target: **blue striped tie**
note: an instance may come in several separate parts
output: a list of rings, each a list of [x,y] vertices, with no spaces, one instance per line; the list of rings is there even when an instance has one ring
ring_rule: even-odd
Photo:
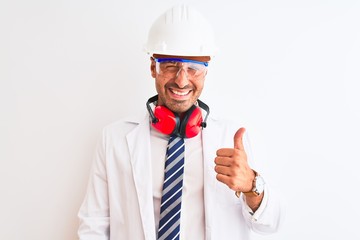
[[[181,202],[182,190],[183,184],[184,162],[184,154],[185,148],[184,143],[184,139],[176,136],[171,136],[168,145],[166,154],[165,169],[165,173],[162,196],[161,200],[160,217],[159,227],[158,234],[158,240],[167,240],[180,239],[180,224]]]

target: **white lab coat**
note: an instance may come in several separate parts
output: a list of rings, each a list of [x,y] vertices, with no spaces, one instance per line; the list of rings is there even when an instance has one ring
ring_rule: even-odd
[[[131,120],[124,120],[111,124],[104,129],[101,141],[97,149],[91,173],[86,196],[79,212],[80,225],[78,232],[80,240],[156,240],[152,186],[152,172],[151,159],[149,115],[145,117]],[[244,240],[249,239],[250,229],[262,233],[269,233],[277,230],[280,218],[280,206],[270,190],[266,189],[265,198],[258,211],[251,215],[248,208],[242,198],[238,199],[232,190],[222,183],[217,181],[214,169],[214,160],[217,149],[224,147],[233,147],[233,137],[236,131],[240,126],[209,117],[207,127],[202,132],[204,164],[204,196],[205,218],[205,232],[207,240],[229,240],[233,239]],[[251,163],[251,153],[246,136],[243,142]]]

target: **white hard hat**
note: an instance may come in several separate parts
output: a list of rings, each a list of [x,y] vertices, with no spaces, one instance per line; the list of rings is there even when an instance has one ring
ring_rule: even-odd
[[[146,52],[151,55],[156,54],[183,56],[208,56],[213,57],[218,49],[215,44],[214,33],[212,28],[208,21],[195,9],[185,5],[179,5],[168,10],[155,21],[149,31],[147,43],[145,47]]]

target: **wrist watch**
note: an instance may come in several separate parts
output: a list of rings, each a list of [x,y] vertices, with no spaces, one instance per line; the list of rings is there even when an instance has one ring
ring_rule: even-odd
[[[253,181],[253,187],[251,191],[249,192],[244,192],[242,193],[246,196],[252,197],[250,196],[258,196],[262,194],[264,190],[265,181],[264,180],[254,169],[255,177]],[[240,196],[240,191],[236,191],[235,194],[239,199]]]

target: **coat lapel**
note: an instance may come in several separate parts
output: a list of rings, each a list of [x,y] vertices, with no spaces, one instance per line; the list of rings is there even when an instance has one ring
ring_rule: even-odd
[[[205,128],[202,132],[203,147],[204,165],[204,199],[205,217],[205,221],[206,239],[209,240],[211,239],[212,231],[212,223],[215,216],[216,206],[214,201],[216,194],[216,186],[217,182],[216,178],[216,174],[214,170],[215,165],[214,161],[216,156],[216,152],[220,147],[220,142],[219,136],[222,136],[221,130],[219,126],[217,121],[213,119],[209,119],[208,124],[209,128]],[[219,139],[219,141],[214,141],[215,139]]]
[[[138,198],[138,203],[142,220],[143,227],[145,239],[156,239],[153,202],[152,183],[151,179],[152,179],[151,153],[150,146],[150,131],[149,120],[148,116],[140,122],[126,137],[131,157],[131,161],[133,176]]]

